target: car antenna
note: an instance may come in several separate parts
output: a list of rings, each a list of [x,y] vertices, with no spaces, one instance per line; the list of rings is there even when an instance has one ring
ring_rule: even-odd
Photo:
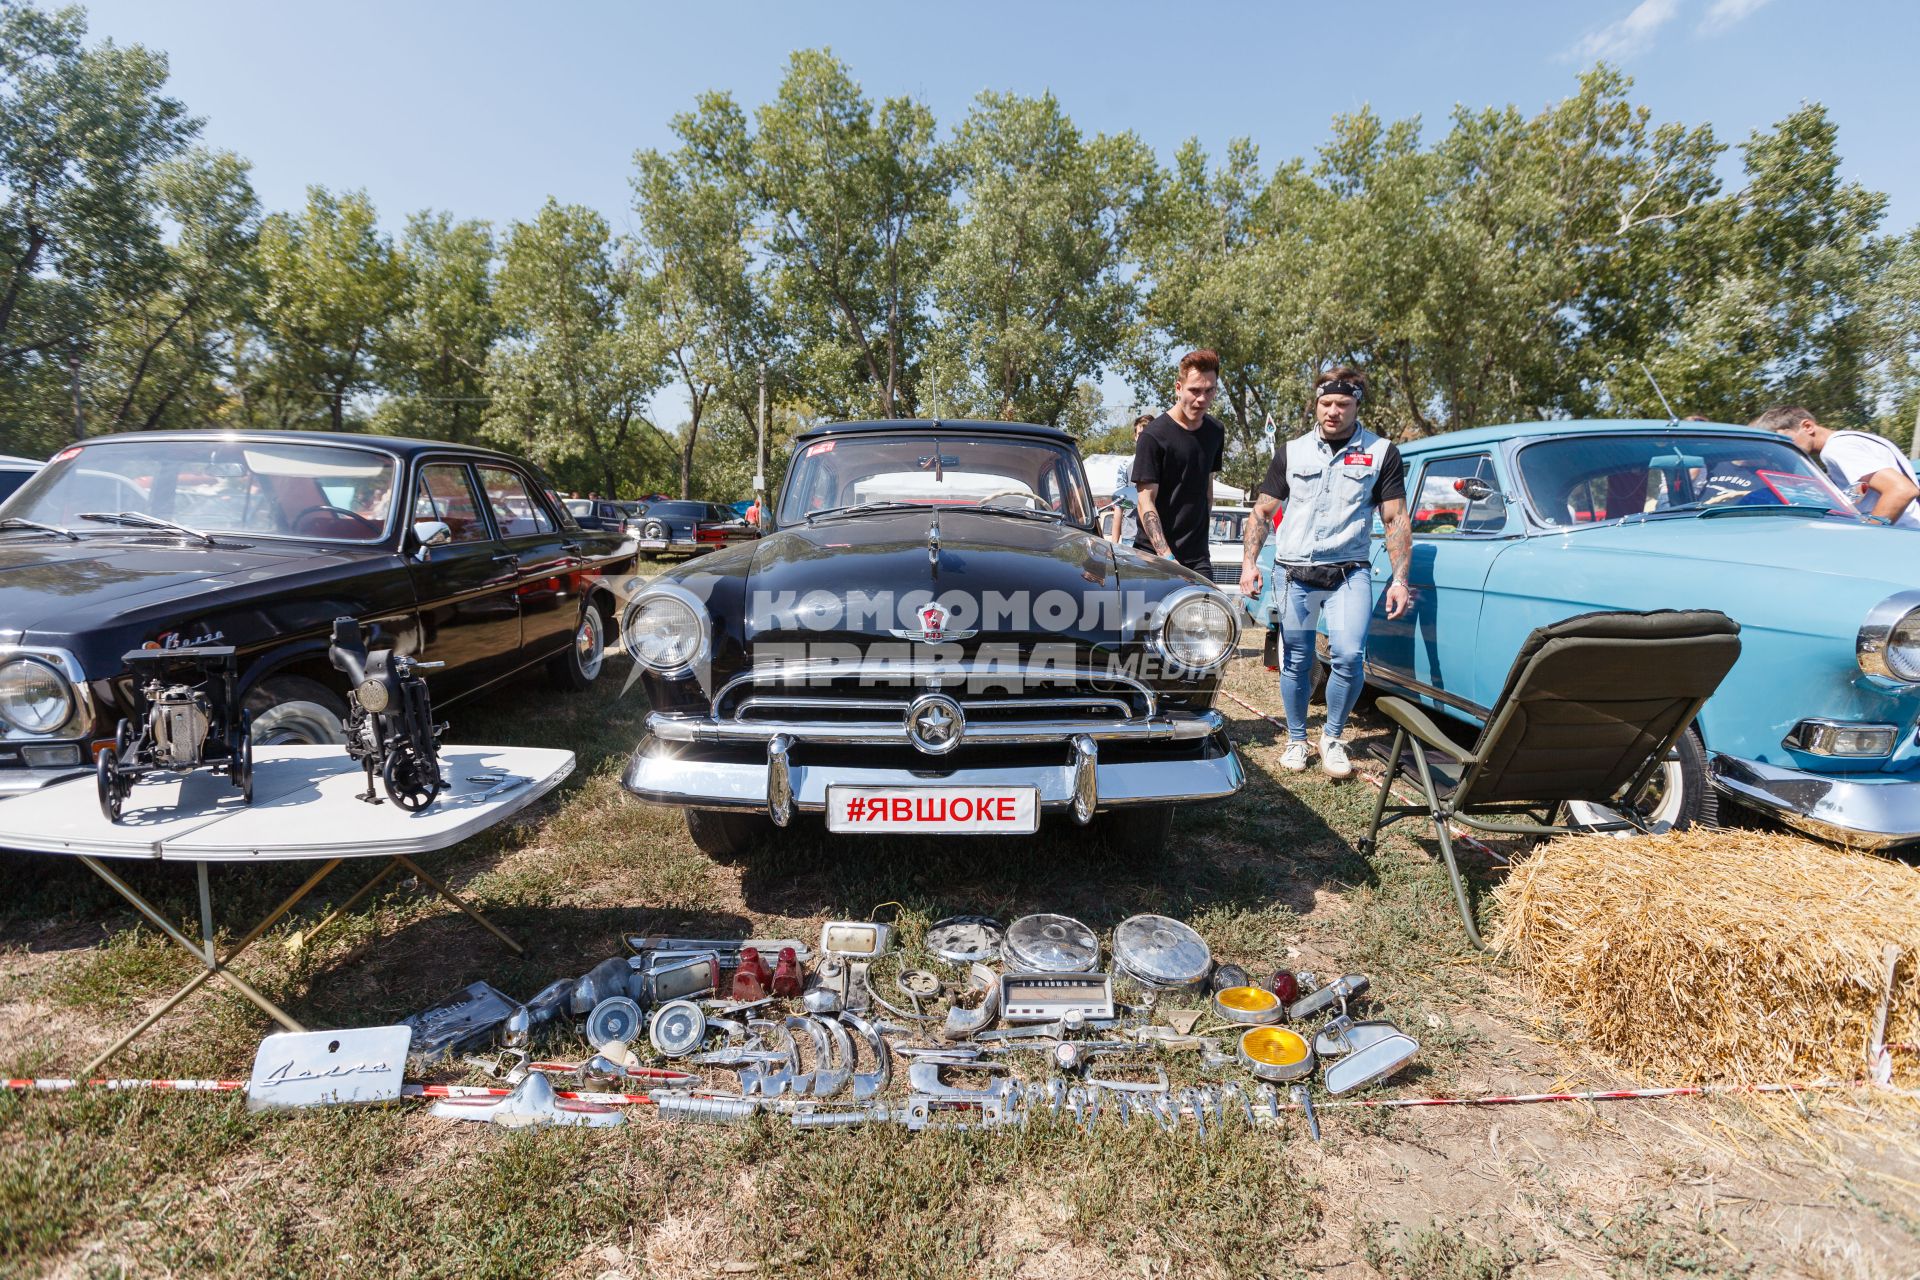
[[[1642,361],[1636,361],[1655,391],[1667,413],[1670,426],[1678,426],[1678,415],[1674,410],[1648,366]]]

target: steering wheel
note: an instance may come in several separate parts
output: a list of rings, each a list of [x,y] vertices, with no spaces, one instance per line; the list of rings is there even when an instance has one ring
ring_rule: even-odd
[[[311,514],[322,513],[347,517],[364,525],[371,532],[377,534],[382,527],[380,523],[351,510],[329,504],[322,503],[309,506],[295,515],[289,523],[290,530],[296,533],[300,532],[300,526]]]
[[[1006,497],[1017,497],[1027,501],[1031,510],[1040,510],[1041,503],[1037,496],[1027,489],[1009,489],[1001,489],[978,500],[978,505],[986,506],[998,499]]]

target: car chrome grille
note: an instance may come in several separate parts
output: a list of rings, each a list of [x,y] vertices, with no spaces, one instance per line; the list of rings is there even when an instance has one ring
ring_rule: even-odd
[[[1137,680],[1098,673],[1043,669],[1025,675],[1032,687],[1022,689],[1009,683],[1023,679],[1021,673],[987,670],[973,682],[969,668],[961,667],[930,679],[923,675],[910,680],[897,668],[877,673],[838,671],[827,673],[760,671],[736,678],[721,689],[714,706],[715,719],[776,721],[794,719],[899,723],[915,698],[934,689],[949,694],[960,704],[970,722],[1017,723],[1021,721],[1085,720],[1090,723],[1122,722],[1152,716],[1158,710],[1156,696]]]

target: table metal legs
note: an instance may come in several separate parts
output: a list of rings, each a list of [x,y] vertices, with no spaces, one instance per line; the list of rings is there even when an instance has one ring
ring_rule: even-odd
[[[245,950],[308,895],[341,864],[342,859],[330,859],[231,948],[223,959],[216,953],[207,862],[196,863],[202,942],[197,945],[98,859],[79,854],[79,860],[119,894],[160,931],[201,963],[204,969],[89,1064],[81,1074],[87,1078],[215,976],[229,984],[289,1031],[301,1032],[307,1029],[228,968]],[[312,928],[295,937],[296,945],[304,944],[347,912],[402,866],[465,914],[483,926],[518,955],[524,948],[404,855],[395,857],[369,882]]]

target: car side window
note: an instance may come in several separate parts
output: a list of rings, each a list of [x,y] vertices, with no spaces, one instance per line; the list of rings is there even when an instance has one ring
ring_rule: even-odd
[[[477,496],[466,467],[457,463],[435,463],[422,467],[417,482],[412,521],[438,520],[446,524],[451,531],[453,544],[486,541],[490,536],[485,520],[481,518]]]
[[[516,472],[503,468],[482,466],[477,468],[484,494],[504,537],[553,532],[554,521],[536,499],[528,482]]]
[[[1489,453],[1480,453],[1436,459],[1425,466],[1411,504],[1413,533],[1422,535],[1443,536],[1504,531],[1508,521],[1507,502],[1499,487]],[[1483,487],[1489,491],[1477,497],[1470,491]]]

